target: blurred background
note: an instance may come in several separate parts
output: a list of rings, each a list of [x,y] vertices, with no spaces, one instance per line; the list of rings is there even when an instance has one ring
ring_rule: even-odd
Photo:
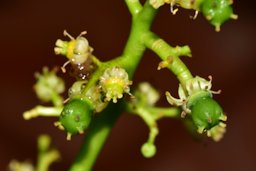
[[[216,33],[211,25],[200,14],[196,20],[192,20],[188,17],[193,15],[193,11],[179,9],[178,15],[173,16],[167,5],[161,9],[153,25],[153,30],[173,46],[187,44],[191,47],[193,58],[182,58],[193,74],[205,77],[213,75],[213,90],[222,89],[222,94],[214,97],[220,102],[228,116],[228,122],[227,132],[223,140],[217,143],[207,139],[196,141],[187,133],[180,121],[171,119],[164,119],[159,122],[160,133],[156,141],[158,152],[152,159],[145,159],[140,153],[140,147],[147,140],[148,129],[141,119],[132,115],[124,114],[120,117],[95,165],[94,171],[106,170],[111,171],[168,171],[173,170],[178,171],[225,170],[242,171],[256,171],[256,129],[255,125],[256,115],[256,78],[255,73],[256,64],[255,31],[256,27],[253,1],[234,1],[234,12],[239,15],[239,20],[226,22],[221,28],[221,32]],[[0,170],[7,170],[8,163],[14,158],[20,161],[29,160],[35,162],[37,153],[36,142],[38,134],[47,133],[53,138],[53,143],[61,151],[62,157],[61,161],[53,165],[52,170],[67,170],[79,149],[84,136],[75,136],[71,142],[66,141],[64,132],[58,130],[52,125],[56,118],[37,118],[30,121],[24,121],[22,117],[23,111],[30,109],[39,103],[33,91],[32,87],[35,82],[34,73],[41,70],[43,66],[53,67],[57,65],[61,65],[67,60],[63,57],[55,55],[53,51],[55,41],[59,38],[63,38],[63,30],[67,29],[69,33],[75,37],[85,30],[89,33],[86,36],[94,50],[94,54],[103,61],[118,56],[121,52],[129,33],[130,23],[130,15],[123,0],[100,1],[82,0],[69,1],[61,0],[0,0],[0,33],[1,65],[0,69],[1,85],[0,92],[1,96],[0,131]],[[141,81],[149,81],[163,93],[168,90],[177,95],[178,83],[174,75],[167,70],[156,71],[159,60],[153,52],[147,51],[135,75],[134,85]],[[159,105],[167,105],[163,97]]]

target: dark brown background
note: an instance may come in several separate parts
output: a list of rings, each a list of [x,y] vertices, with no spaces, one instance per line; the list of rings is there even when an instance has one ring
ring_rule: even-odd
[[[161,10],[153,26],[153,30],[174,46],[188,44],[192,48],[193,59],[183,57],[184,61],[195,75],[206,77],[211,74],[213,78],[214,89],[222,89],[223,93],[214,97],[222,104],[228,116],[228,131],[224,139],[218,143],[207,140],[200,142],[194,141],[177,120],[164,119],[159,122],[160,133],[156,141],[158,152],[154,158],[145,160],[140,153],[140,147],[146,140],[148,131],[146,126],[139,118],[126,114],[122,115],[113,130],[105,147],[98,160],[94,170],[99,171],[103,170],[114,171],[137,171],[141,170],[150,171],[166,171],[173,170],[177,171],[226,170],[240,171],[241,170],[252,171],[256,170],[256,130],[255,126],[256,112],[255,74],[256,62],[255,33],[256,25],[255,21],[254,4],[247,1],[235,1],[234,10],[239,16],[239,20],[226,23],[217,34],[201,15],[194,21],[189,19],[189,15],[193,15],[192,11],[180,10],[176,16],[171,15],[167,6]],[[42,133],[49,133],[53,138],[53,143],[61,150],[62,156],[61,162],[54,165],[54,170],[66,170],[74,158],[82,140],[81,136],[74,137],[71,142],[66,142],[64,133],[54,128],[53,123],[55,119],[38,118],[31,121],[24,121],[21,113],[39,103],[33,92],[32,87],[35,81],[33,75],[35,71],[41,70],[42,66],[48,66],[61,65],[66,60],[62,57],[54,55],[53,49],[56,38],[63,38],[62,33],[65,28],[74,36],[78,35],[82,30],[87,30],[90,43],[94,47],[96,56],[103,60],[109,59],[120,54],[129,32],[130,16],[122,0],[97,1],[85,0],[66,1],[62,0],[0,0],[0,29],[1,69],[0,73],[1,83],[0,93],[1,97],[0,152],[0,170],[5,170],[9,161],[14,158],[20,160],[31,159],[35,162],[36,150],[36,136]],[[147,51],[144,58],[139,67],[135,77],[135,85],[139,81],[150,81],[163,92],[169,90],[176,93],[178,84],[174,76],[166,70],[157,71],[156,68],[159,61],[153,53]]]

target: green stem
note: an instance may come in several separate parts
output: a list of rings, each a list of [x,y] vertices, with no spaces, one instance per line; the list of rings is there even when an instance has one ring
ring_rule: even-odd
[[[26,121],[27,120],[41,116],[46,117],[56,117],[60,116],[60,114],[63,108],[62,106],[55,107],[51,107],[41,106],[39,105],[28,111],[26,111],[23,113],[23,117]]]
[[[144,122],[145,122],[149,129],[149,134],[147,142],[142,145],[141,151],[144,156],[145,157],[149,158],[154,156],[156,152],[156,148],[154,144],[156,138],[159,132],[157,121],[158,120],[164,117],[176,117],[180,115],[180,109],[176,107],[167,108],[161,107],[157,107],[145,105],[141,105],[138,103],[134,104],[130,103],[131,104],[126,105],[126,110],[137,115],[142,118]]]
[[[51,151],[43,153],[40,155],[39,156],[38,163],[36,171],[48,171],[50,166],[52,163],[60,158],[59,153],[57,150],[51,150]]]
[[[151,26],[157,12],[157,10],[152,7],[148,2],[146,2],[142,9],[139,10],[140,11],[135,13],[131,11],[138,11],[138,6],[140,6],[137,1],[131,0],[127,0],[125,1],[130,10],[132,14],[132,25],[131,29],[130,34],[123,52],[122,55],[112,60],[105,62],[101,63],[99,69],[95,72],[91,78],[82,94],[83,97],[86,96],[86,92],[98,81],[98,79],[102,74],[106,68],[112,67],[115,66],[119,66],[125,68],[130,78],[131,79],[141,59],[146,48],[142,39],[143,37],[143,33],[148,32]]]
[[[162,118],[164,117],[175,118],[180,116],[180,108],[176,107],[150,107],[146,110],[149,112],[156,115],[153,117],[157,120]]]
[[[77,158],[70,169],[70,171],[90,171],[92,168],[96,160],[98,155],[102,148],[113,126],[119,115],[122,110],[122,103],[117,104],[110,104],[108,108],[103,111],[105,112],[103,112],[97,116],[94,117],[91,124],[88,129],[88,133],[86,135],[81,149],[80,150]]]
[[[130,12],[132,15],[132,16],[136,16],[139,12],[140,14],[141,9],[142,11],[142,6],[140,2],[138,1],[140,0],[125,0],[128,8]]]
[[[167,43],[162,39],[160,38],[155,34],[151,32],[146,32],[143,37],[144,42],[145,46],[155,52],[163,61],[168,61],[169,59],[169,65],[165,67],[169,69],[176,75],[182,86],[184,86],[186,82],[194,77],[192,75],[186,66],[179,58],[179,56],[188,55],[189,57],[190,53],[190,50],[188,46],[178,47],[173,48]]]
[[[149,125],[151,119],[156,120],[158,120],[165,117],[171,118],[175,118],[180,116],[181,111],[179,107],[163,107],[147,106],[139,105],[135,106],[131,104],[127,104],[129,105],[126,105],[126,111],[137,115],[141,116],[145,122],[146,123]],[[149,113],[148,117],[145,117],[146,115],[143,116],[140,114],[145,112],[145,113]],[[147,119],[148,118],[150,119]]]
[[[52,102],[54,106],[61,106],[63,103],[63,99],[62,98],[57,92],[53,91],[51,99],[52,99]]]
[[[146,2],[142,9],[138,1],[126,0],[126,3],[132,15],[132,26],[129,38],[123,52],[122,56],[118,58],[102,64],[100,68],[89,82],[88,87],[99,78],[98,74],[102,72],[105,66],[118,65],[125,68],[131,79],[145,50],[145,45],[143,44],[142,37],[143,33],[149,30],[155,16],[156,12],[148,2]],[[104,111],[94,118],[90,126],[86,135],[80,151],[75,161],[71,167],[69,171],[89,171],[92,169],[93,165],[109,134],[115,122],[120,114],[123,110],[123,106],[121,102],[117,104],[110,104]]]
[[[57,149],[51,149],[50,146],[51,140],[49,136],[45,135],[41,135],[38,139],[38,159],[37,164],[36,171],[48,171],[51,164],[56,161],[60,159],[60,155]]]
[[[143,7],[143,11],[142,9],[137,15],[133,15],[132,18],[132,26],[130,34],[122,55],[120,61],[128,72],[129,76],[132,77],[138,64],[139,63],[146,48],[143,42],[142,37],[145,32],[148,32],[151,26],[157,12],[149,3],[148,0]],[[129,7],[129,0],[126,0],[126,2]]]

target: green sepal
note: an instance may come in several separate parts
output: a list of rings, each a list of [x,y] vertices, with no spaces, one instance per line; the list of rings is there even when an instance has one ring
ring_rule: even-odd
[[[72,134],[83,133],[84,130],[89,126],[93,112],[93,108],[91,104],[88,100],[74,99],[73,99],[67,103],[64,107],[61,113],[59,120],[61,124],[68,133]]]

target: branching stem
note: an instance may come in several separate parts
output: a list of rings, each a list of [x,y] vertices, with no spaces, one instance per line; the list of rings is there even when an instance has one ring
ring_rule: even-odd
[[[142,6],[138,0],[125,0],[126,3],[132,16],[132,24],[131,31],[122,55],[117,58],[101,64],[100,69],[93,75],[84,91],[85,92],[94,84],[105,69],[106,68],[115,65],[125,68],[129,75],[130,79],[131,79],[141,59],[146,48],[153,50],[162,60],[167,60],[169,56],[173,58],[171,63],[168,67],[178,78],[181,84],[185,84],[185,81],[193,77],[183,62],[179,58],[179,56],[187,55],[190,56],[190,50],[188,46],[174,48],[170,46],[164,41],[150,31],[150,28],[157,12],[149,3],[147,0],[143,6]],[[79,154],[76,160],[69,170],[71,171],[90,171],[100,151],[113,125],[122,111],[120,108],[120,103],[114,105],[109,105],[101,114],[94,119],[89,129]],[[164,112],[166,116],[173,117],[177,116],[179,114],[179,110],[175,109],[167,111],[169,109],[152,108],[153,113],[160,112]]]
[[[89,82],[87,88],[94,84],[93,83],[97,81],[97,78],[104,68],[113,65],[119,65],[125,68],[128,73],[130,77],[132,77],[143,54],[145,50],[145,47],[141,39],[142,33],[149,30],[154,18],[157,11],[147,2],[144,4],[143,9],[138,0],[125,0],[126,3],[132,15],[132,26],[129,38],[125,47],[122,55],[118,58],[102,64],[100,70],[95,73]],[[102,148],[115,122],[122,111],[122,102],[114,105],[110,104],[102,113],[94,118],[91,124],[88,129],[87,135],[85,137],[83,144],[79,153],[75,161],[71,167],[69,171],[90,171],[92,168],[100,151]]]
[[[140,2],[138,1],[140,0],[125,0],[125,1],[130,12],[132,16],[135,16],[139,14],[143,8]]]
[[[147,45],[145,46],[155,52],[163,61],[168,61],[169,64],[166,67],[172,71],[175,74],[182,85],[183,87],[185,84],[185,82],[193,78],[192,74],[190,72],[186,66],[179,58],[179,56],[190,56],[190,50],[188,46],[178,47],[173,48],[167,43],[164,40],[160,38],[155,34],[151,32],[148,32],[143,35],[144,44]]]

